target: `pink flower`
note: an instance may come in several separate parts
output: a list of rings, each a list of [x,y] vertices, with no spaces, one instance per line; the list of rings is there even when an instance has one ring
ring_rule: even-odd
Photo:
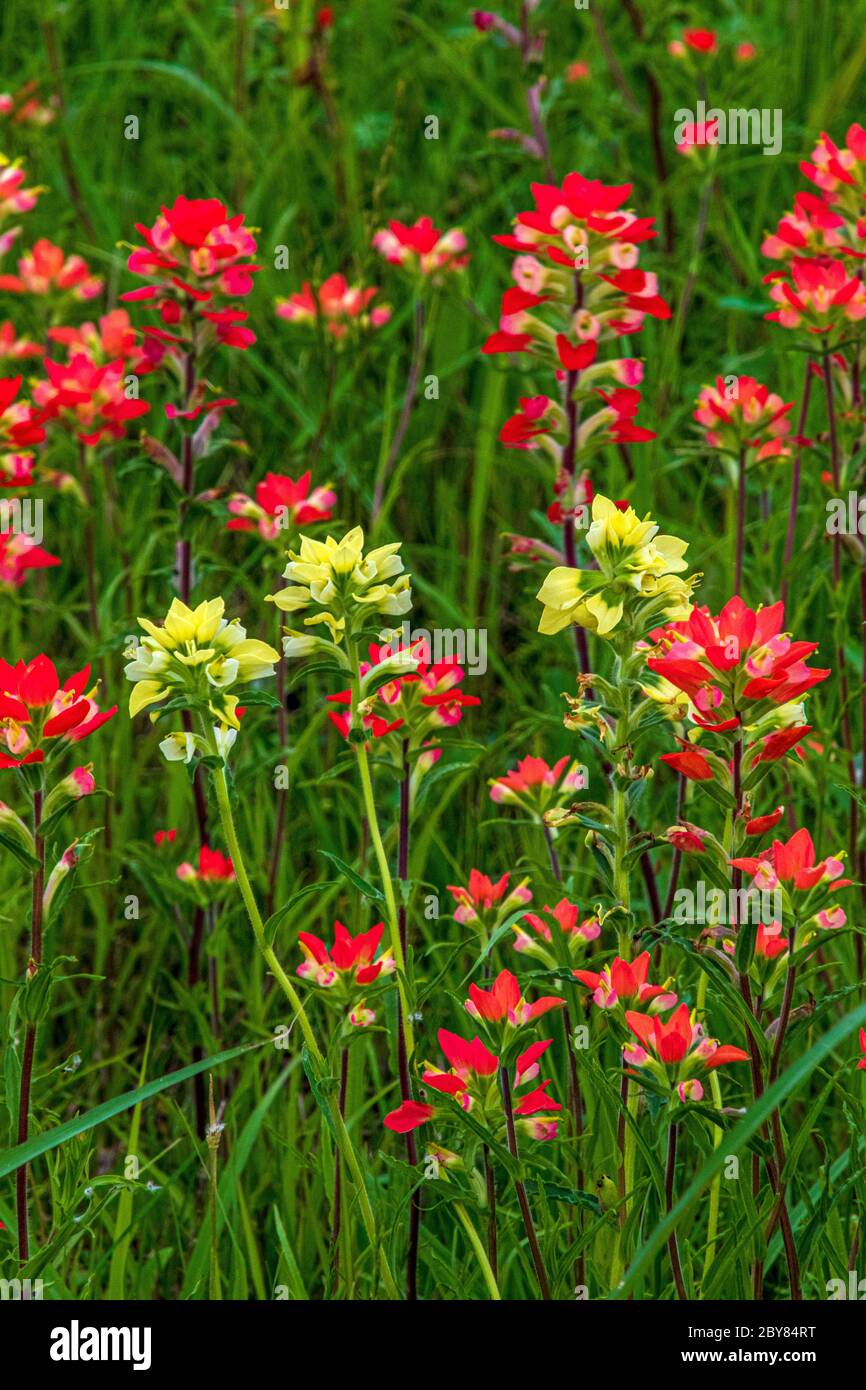
[[[370,302],[379,292],[377,287],[350,287],[343,274],[334,274],[324,281],[317,292],[305,281],[301,291],[277,301],[276,314],[290,322],[302,324],[313,324],[321,317],[329,334],[339,339],[346,337],[352,324],[365,328],[378,328],[388,322],[391,316],[390,306],[384,304],[370,309]]]
[[[330,520],[337,497],[328,485],[311,488],[311,474],[309,470],[295,481],[288,475],[269,473],[256,485],[255,500],[243,493],[233,493],[227,502],[232,518],[227,524],[229,530],[257,531],[262,539],[269,541],[279,540],[287,529]]]
[[[43,296],[53,293],[70,293],[76,300],[90,300],[102,293],[103,281],[91,273],[87,262],[79,255],[66,256],[62,249],[45,238],[40,238],[18,262],[18,275],[0,275],[0,289],[8,292]]]
[[[429,216],[423,216],[411,225],[391,220],[387,229],[376,231],[371,244],[388,262],[425,277],[438,277],[439,273],[460,271],[468,264],[469,256],[465,255],[466,239],[461,229],[454,228],[445,233],[435,227]]]
[[[4,586],[13,589],[20,588],[29,572],[35,569],[57,566],[61,563],[60,559],[39,546],[28,536],[16,533],[0,533],[0,587]]]

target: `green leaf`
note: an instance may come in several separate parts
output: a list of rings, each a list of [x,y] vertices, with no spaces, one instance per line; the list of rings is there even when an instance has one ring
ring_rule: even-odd
[[[20,844],[11,837],[0,831],[0,844],[17,858],[23,866],[31,873],[36,873],[40,867],[38,860],[32,855]]]
[[[0,1154],[0,1179],[69,1140],[89,1131],[104,1122],[171,1087],[179,1084],[206,1070],[215,1068],[271,1041],[267,1038],[266,1043],[258,1041],[215,1054],[198,1062],[162,1076],[132,1091],[127,1092],[36,1136]]]
[[[866,1021],[866,1003],[841,1020],[764,1092],[761,1098],[751,1104],[747,1114],[737,1126],[726,1134],[724,1143],[708,1157],[672,1209],[657,1225],[636,1253],[624,1277],[610,1297],[621,1299],[634,1289],[642,1272],[658,1251],[662,1249],[679,1222],[697,1200],[704,1189],[729,1158],[737,1153],[791,1094],[839,1044]]]
[[[273,1209],[274,1218],[280,1249],[286,1266],[290,1287],[294,1301],[309,1301],[309,1295],[300,1272],[296,1256],[289,1242],[280,1217],[278,1209],[275,1205]]]
[[[270,936],[271,930],[290,912],[293,907],[308,896],[330,889],[334,887],[332,883],[325,881],[306,885],[293,893],[286,903],[269,916],[264,925],[266,935]]]
[[[385,900],[383,893],[374,885],[360,875],[336,854],[330,851],[320,849],[319,853],[331,861],[354,888],[372,901],[383,904]]]
[[[326,1087],[329,1083],[336,1084],[336,1078],[321,1078],[314,1067],[313,1059],[305,1043],[302,1050],[302,1063],[315,1100],[321,1111],[330,1131],[332,1138],[336,1145],[336,1130],[330,1105],[326,1092]]]

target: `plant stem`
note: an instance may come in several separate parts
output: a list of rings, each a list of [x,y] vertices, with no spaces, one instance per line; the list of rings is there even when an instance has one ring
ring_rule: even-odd
[[[707,1238],[701,1284],[705,1283],[715,1257],[720,1206],[721,1175],[718,1171],[711,1182],[707,1228]],[[708,983],[708,975],[702,971],[698,987],[696,1006],[698,1019],[702,1021],[705,1014]],[[717,1070],[712,1070],[708,1076],[714,1104],[717,1110],[722,1109],[722,1096]],[[712,1142],[714,1150],[720,1146],[724,1131],[717,1125],[712,1125]]]
[[[99,640],[99,623],[96,572],[93,487],[90,472],[90,456],[88,448],[83,442],[79,442],[79,471],[81,484],[84,492],[86,506],[85,537],[86,578],[89,621],[94,642]]]
[[[209,1188],[210,1238],[209,1294],[211,1301],[218,1301],[222,1299],[218,1247],[217,1204],[218,1154],[220,1139],[220,1131],[217,1124],[213,1092],[213,1075],[209,1079],[209,1101],[210,1123],[206,1138],[208,1153]]]
[[[38,971],[43,961],[42,922],[45,860],[45,843],[39,832],[41,823],[43,796],[42,789],[33,791],[33,826],[35,855],[39,867],[34,871],[32,883],[30,960],[28,970]],[[36,1043],[36,1023],[27,1024],[21,1066],[17,1143],[26,1143],[29,1133],[30,1098]],[[28,1165],[24,1164],[16,1172],[16,1206],[19,1260],[25,1264],[29,1258],[28,1184]]]
[[[737,471],[737,512],[734,573],[734,593],[740,596],[742,587],[744,547],[745,518],[747,501],[746,480],[746,447],[742,445],[739,452]]]
[[[668,1127],[667,1156],[665,1178],[666,1210],[669,1214],[673,1210],[677,1141],[677,1126],[675,1122],[671,1122]],[[679,1300],[687,1301],[688,1297],[685,1287],[681,1267],[676,1232],[674,1228],[669,1238],[668,1247],[674,1280]]]
[[[374,529],[383,505],[385,485],[398,458],[412,414],[425,355],[425,332],[426,312],[424,302],[417,298],[415,305],[415,324],[413,350],[401,414],[385,463],[376,480],[371,509],[371,525]]]
[[[789,576],[793,555],[800,487],[803,444],[798,444],[792,467],[790,503],[783,558],[783,577],[781,589],[781,597],[783,605],[787,606]],[[803,438],[807,420],[810,399],[812,375],[812,359],[807,356],[797,433],[799,439]]]
[[[320,1075],[325,1068],[325,1058],[317,1042],[301,1000],[266,938],[264,926],[249,879],[233,820],[224,768],[220,767],[212,771],[223,831],[243,901],[260,951],[293,1010],[311,1058]],[[377,1249],[381,1273],[389,1298],[399,1298],[385,1250],[379,1244],[375,1219],[358,1159],[338,1108],[332,1115],[337,1145],[352,1176],[366,1232],[372,1246]]]
[[[495,1172],[490,1160],[489,1149],[485,1146],[483,1152],[488,1215],[487,1220],[487,1256],[494,1278],[498,1277],[497,1205]]]
[[[663,921],[671,915],[676,894],[682,858],[682,852],[676,847],[672,859],[670,876],[662,916]],[[676,824],[681,822],[684,810],[686,779],[682,773],[678,773],[676,812]]]
[[[770,1231],[774,1228],[777,1221],[782,1221],[782,1231],[788,1265],[792,1300],[799,1301],[801,1296],[798,1258],[789,1222],[785,1223],[785,1171],[787,1160],[780,1112],[777,1108],[771,1115],[771,1127],[778,1171],[777,1203],[770,1222]],[[796,978],[796,968],[793,962],[795,953],[796,923],[792,927],[790,939],[788,961],[783,998],[768,1074],[768,1085],[772,1086],[778,1075],[785,1038],[790,1017]]]
[[[404,960],[408,955],[408,928],[405,889],[409,876],[411,769],[409,758],[409,740],[405,737],[402,741],[402,774],[400,786],[398,859],[398,876],[404,888],[404,895],[399,908],[398,929]],[[410,1200],[407,1254],[407,1301],[417,1300],[417,1270],[421,1209],[421,1187],[416,1185]],[[412,1090],[405,1036],[402,1020],[398,1017],[398,1064],[400,1080],[401,1101],[412,1099]],[[414,1130],[406,1133],[406,1150],[408,1163],[414,1169],[419,1161]],[[398,999],[398,1015],[403,1007]]]
[[[548,1278],[542,1257],[523,1180],[519,1176],[515,1176],[514,1183],[520,1209],[541,1294],[544,1300],[550,1300],[551,1296]],[[515,1163],[519,1163],[519,1154],[508,1078],[506,1069],[500,1065],[499,1078],[506,1124],[508,1147]]]
[[[572,1042],[572,1026],[570,1012],[566,1001],[562,1010],[564,1041],[568,1071],[568,1096],[575,1129],[576,1173],[576,1186],[579,1191],[583,1190],[585,1177],[582,1164],[581,1147],[583,1138],[582,1095]],[[541,822],[550,860],[551,872],[555,880],[561,884],[562,874],[550,827]],[[575,1283],[582,1285],[585,1281],[585,1258],[582,1250],[575,1264]],[[580,1210],[576,1209],[574,1215],[574,1225],[579,1235],[581,1228]]]
[[[183,525],[194,486],[193,436],[191,423],[184,433],[182,444],[182,477],[181,482],[182,496],[180,506],[179,525]],[[188,605],[191,591],[191,543],[189,539],[179,539],[177,543],[176,559],[179,593],[182,602]],[[185,355],[184,368],[184,410],[190,410],[196,383],[195,357],[192,349]]]
[[[274,841],[270,865],[269,879],[270,885],[267,900],[268,913],[273,912],[281,854],[285,831],[287,802],[285,791],[281,790],[278,801]],[[286,670],[286,659],[281,652],[276,668],[277,697],[279,701],[279,709],[277,713],[277,722],[280,753],[280,758],[285,757],[288,740],[288,712],[286,706],[287,687]],[[277,649],[281,650],[280,635],[280,622],[278,614]]]
[[[577,370],[569,370],[566,374],[564,401],[568,426],[568,436],[562,452],[561,466],[568,478],[566,513],[563,522],[563,552],[565,564],[572,568],[577,568],[574,507],[574,494],[577,460],[577,450],[580,413],[575,396],[581,373]],[[588,674],[590,667],[587,633],[583,627],[574,624],[573,629],[580,672],[584,675]],[[579,270],[575,275],[574,312],[579,312],[583,303],[583,283]],[[586,697],[591,698],[592,692],[588,688]]]
[[[460,1202],[454,1202],[454,1211],[466,1231],[492,1300],[500,1301],[501,1297],[496,1277],[492,1269],[479,1236],[465,1209],[464,1205]]]
[[[407,1066],[415,1052],[410,1009],[406,992],[406,963],[401,941],[398,915],[391,872],[378,821],[365,743],[353,744],[357,759],[363,799],[370,837],[377,861],[385,899],[390,937],[390,944],[397,967],[397,984],[401,1014],[401,1029],[404,1038]],[[355,699],[353,707],[358,707]]]
[[[798,1260],[785,1196],[777,1166],[780,1152],[784,1163],[784,1149],[774,1142],[776,1161],[765,1157],[765,1166],[771,1187],[778,1197],[778,1204],[773,1220],[780,1220],[788,1268],[792,1301],[801,1299]],[[742,771],[743,742],[741,734],[735,741],[733,752],[733,783],[734,809],[731,819],[730,858],[735,852],[735,825],[743,810]],[[749,1053],[754,1102],[759,1101],[764,1092],[763,1065],[760,1050],[751,1028],[746,1027],[746,1040]],[[753,1002],[748,973],[739,972],[739,988],[746,1007],[760,1026],[760,1005]],[[760,1299],[763,1276],[763,1261],[756,1261],[753,1268],[753,1292],[755,1300]],[[752,1160],[752,1182],[753,1196],[756,1200],[760,1191],[760,1161],[756,1153]],[[742,881],[741,870],[734,868],[732,872],[734,919]],[[736,935],[739,923],[735,919],[731,924]],[[767,1125],[760,1130],[763,1136],[767,1136]]]
[[[331,1243],[332,1253],[331,1278],[332,1282],[332,1297],[336,1292],[339,1279],[339,1245],[342,1211],[342,1178],[341,1159],[339,1149],[335,1155]],[[347,1045],[341,1049],[340,1083],[338,1102],[340,1114],[345,1120],[348,1079],[349,1049]]]

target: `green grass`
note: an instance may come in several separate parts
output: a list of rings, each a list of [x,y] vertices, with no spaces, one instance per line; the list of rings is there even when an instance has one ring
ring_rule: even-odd
[[[497,431],[520,397],[546,384],[480,352],[508,282],[509,255],[489,238],[507,230],[541,170],[515,146],[487,138],[494,126],[526,127],[522,70],[514,52],[473,27],[463,0],[337,3],[329,72],[336,125],[311,86],[297,84],[314,5],[301,0],[275,24],[265,4],[100,1],[34,8],[9,0],[0,17],[0,90],[36,80],[49,96],[46,39],[60,52],[64,112],[51,126],[0,126],[0,146],[48,190],[23,222],[22,246],[47,235],[106,277],[109,303],[132,285],[121,246],[178,194],[220,197],[258,229],[260,273],[250,304],[256,347],[214,357],[211,383],[239,400],[198,469],[198,488],[249,488],[270,469],[332,482],[344,526],[367,522],[377,469],[397,422],[413,338],[409,283],[370,250],[371,233],[393,216],[465,228],[472,263],[433,305],[426,371],[439,377],[439,397],[416,405],[378,538],[400,539],[415,589],[414,626],[485,627],[490,669],[466,685],[483,700],[461,727],[414,816],[409,926],[422,995],[418,1055],[438,1062],[437,1029],[465,1029],[462,983],[478,952],[449,914],[446,884],[466,882],[470,869],[531,876],[536,904],[554,892],[537,828],[494,812],[486,782],[527,753],[590,760],[591,795],[606,799],[601,761],[563,729],[561,691],[574,691],[573,644],[537,636],[537,579],[502,562],[502,532],[556,535],[544,517],[550,483],[533,455],[501,448]],[[86,748],[110,797],[110,836],[84,868],[48,940],[49,953],[74,957],[40,1037],[32,1104],[32,1258],[24,1273],[44,1279],[47,1298],[207,1298],[210,1244],[206,1145],[195,1132],[193,1067],[209,1056],[225,1124],[217,1198],[220,1276],[224,1298],[324,1298],[331,1290],[329,1208],[335,1161],[330,1127],[308,1084],[294,1030],[288,1049],[260,1045],[292,1017],[256,951],[240,899],[226,897],[207,943],[218,981],[218,1029],[204,987],[185,983],[194,901],[177,886],[175,866],[198,850],[189,778],[162,760],[146,719],[127,719],[121,654],[137,614],[162,615],[171,598],[177,500],[165,475],[141,453],[134,432],[105,453],[115,512],[96,512],[101,641],[87,618],[82,511],[75,499],[46,492],[44,544],[64,562],[0,598],[0,655],[9,661],[49,652],[64,676],[93,660],[122,711]],[[721,149],[691,309],[677,350],[670,323],[650,323],[635,345],[646,364],[641,418],[659,437],[632,449],[633,481],[612,449],[594,461],[595,484],[685,538],[713,612],[732,592],[727,478],[691,429],[696,392],[718,375],[749,373],[798,402],[804,363],[782,330],[764,322],[761,242],[803,183],[797,168],[824,125],[837,140],[861,116],[866,5],[774,0],[717,6],[649,4],[646,45],[637,44],[623,5],[594,0],[641,110],[632,114],[607,73],[590,14],[544,0],[537,17],[548,32],[545,107],[555,170],[633,183],[631,207],[662,217],[645,116],[646,54],[659,66],[676,240],[672,254],[651,242],[641,260],[675,304],[692,263],[701,174],[672,150],[673,112],[696,94],[664,46],[687,21],[716,25],[725,46],[750,38],[760,51],[751,66],[722,61],[710,104],[783,108],[784,152],[773,160],[747,149]],[[294,683],[284,760],[270,709],[250,709],[234,761],[238,831],[260,900],[292,904],[272,929],[274,949],[293,974],[299,929],[330,937],[334,917],[360,931],[382,914],[339,870],[339,861],[376,883],[356,776],[323,710],[333,677]],[[803,969],[797,1002],[816,1004],[792,1025],[778,1092],[789,1147],[798,1153],[787,1184],[807,1297],[824,1297],[827,1279],[842,1276],[863,1214],[864,1085],[852,1067],[862,995],[850,929]],[[597,1180],[618,1170],[618,1054],[610,1030],[596,1030],[581,1072],[587,1107],[581,1195],[569,1146],[523,1144],[530,1195],[556,1298],[573,1297],[575,1258],[586,1255],[590,1297],[602,1297],[609,1222],[593,1197]],[[832,665],[836,633],[844,645],[858,770],[862,759],[857,555],[845,557],[843,588],[834,593],[824,524],[825,414],[817,384],[809,421],[788,624],[795,636],[822,641],[822,664]],[[720,1150],[697,1113],[680,1134],[678,1232],[689,1287],[701,1278],[709,1185],[720,1155],[742,1153],[743,1179],[723,1182],[713,1297],[748,1296],[748,1228],[760,1242],[773,1204],[764,1181],[755,1211],[744,1147],[759,1124],[729,1116]],[[401,1284],[412,1175],[382,1116],[398,1104],[394,1009],[352,1044],[345,1114],[389,1261]],[[824,751],[765,784],[764,803],[790,803],[824,855],[846,846],[850,805],[838,673],[811,695],[810,719]],[[273,572],[258,541],[227,533],[216,505],[192,515],[196,598],[222,593],[253,634],[274,641]],[[422,1299],[487,1298],[482,1271],[453,1206],[460,1199],[480,1233],[486,1219],[479,1187],[467,1177],[425,1184],[418,1287]],[[274,299],[337,270],[381,287],[395,314],[385,329],[344,350],[274,317]],[[0,1013],[6,1060],[0,1137],[13,1148],[21,1030],[9,1009],[26,964],[29,884],[16,859],[0,856]],[[654,1118],[639,1131],[638,1202],[625,1240],[638,1255],[628,1285],[642,1298],[671,1298]],[[743,594],[753,606],[778,598],[790,479],[785,463],[766,469],[767,519],[751,496]],[[500,1289],[507,1300],[538,1295],[505,1165],[500,1172]],[[381,1297],[381,1277],[350,1187],[341,1250],[341,1298]],[[572,826],[559,842],[573,896],[588,915],[601,892],[583,832]],[[14,1180],[0,1158],[0,1276],[16,1273]],[[675,821],[676,780],[660,762],[639,817],[660,829]],[[272,770],[282,760],[291,770],[288,831],[275,883],[267,882],[278,805]],[[656,975],[677,974],[682,997],[694,1004],[700,971],[672,939],[664,942]],[[380,821],[396,861],[397,780],[374,762]],[[738,1004],[710,981],[712,1031],[742,1041]],[[45,303],[0,296],[0,317],[42,334]],[[765,1297],[789,1296],[779,1235],[767,1247]],[[721,1077],[726,1107],[748,1104],[747,1067]],[[70,836],[107,822],[95,799],[63,824]],[[145,427],[176,447],[159,386]],[[74,450],[52,435],[47,461],[75,473]],[[555,1029],[554,1090],[565,1099],[567,1054]],[[339,1058],[332,1045],[321,1096],[334,1105]],[[568,85],[563,70],[579,57],[591,65],[590,81]],[[22,810],[14,773],[1,772],[0,795]],[[633,877],[637,921],[650,921],[642,880]],[[646,762],[673,745],[665,729],[649,740]],[[316,999],[309,1012],[321,1037],[332,1018]],[[177,844],[155,848],[153,831],[179,826]],[[517,959],[505,939],[491,953],[497,969]],[[653,860],[665,885],[671,851],[659,848]],[[139,117],[140,139],[124,139],[126,116]],[[423,138],[429,114],[440,117],[439,140]],[[424,896],[439,896],[439,918],[424,917]],[[273,268],[278,246],[289,247],[290,269]],[[453,957],[446,979],[427,997],[424,990]],[[211,843],[225,849],[210,802]],[[709,823],[696,793],[686,812]]]

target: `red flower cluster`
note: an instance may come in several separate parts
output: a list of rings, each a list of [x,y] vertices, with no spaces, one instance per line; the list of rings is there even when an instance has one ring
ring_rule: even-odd
[[[695,607],[687,620],[669,625],[650,634],[656,646],[646,665],[661,681],[649,693],[672,704],[682,713],[683,696],[687,715],[704,733],[725,735],[745,728],[750,738],[751,765],[781,757],[808,732],[800,699],[830,674],[829,669],[811,668],[806,661],[819,644],[793,640],[782,629],[785,608],[779,603],[753,611],[737,596],[728,601],[718,618],[712,617],[706,608]],[[716,765],[711,757],[695,747],[684,747],[683,752],[662,755],[662,759],[693,780],[708,780],[715,775]]]
[[[500,1060],[477,1036],[469,1042],[445,1029],[439,1029],[438,1040],[450,1068],[446,1070],[427,1065],[422,1076],[422,1085],[456,1101],[459,1110],[441,1109],[432,1104],[407,1100],[385,1117],[384,1126],[398,1133],[406,1133],[435,1118],[456,1118],[460,1111],[471,1112],[494,1131],[504,1125],[497,1082]],[[547,1079],[531,1091],[524,1094],[514,1107],[514,1115],[532,1138],[548,1140],[556,1137],[557,1125],[555,1121],[533,1118],[558,1112],[563,1107],[546,1093],[551,1082]],[[550,1039],[533,1044],[516,1059],[514,1089],[520,1089],[539,1074],[538,1059],[550,1045]]]
[[[45,438],[44,415],[27,402],[16,400],[23,378],[18,375],[10,378],[0,378],[0,486],[25,487],[31,482],[34,459],[29,447],[41,443]]]
[[[14,768],[44,761],[54,740],[81,741],[97,730],[117,712],[117,705],[106,711],[100,711],[94,699],[95,691],[85,692],[91,671],[89,664],[67,679],[61,688],[55,666],[48,656],[41,654],[28,663],[19,661],[15,667],[0,659],[0,737],[9,752],[0,752],[0,768]]]
[[[278,316],[296,324],[314,324],[321,320],[329,334],[339,340],[346,338],[353,326],[361,328],[380,328],[391,319],[391,308],[385,304],[370,308],[371,302],[379,292],[376,286],[365,288],[350,286],[342,274],[336,273],[325,280],[316,291],[305,281],[300,292],[295,292],[285,299],[278,299],[276,311]]]
[[[427,770],[442,753],[436,745],[434,735],[441,729],[456,726],[463,718],[463,709],[480,705],[480,698],[465,694],[460,687],[465,672],[454,657],[431,663],[429,646],[424,638],[407,647],[400,643],[388,645],[369,644],[370,663],[361,663],[361,678],[373,673],[377,667],[404,652],[416,660],[416,669],[386,682],[364,704],[363,725],[376,740],[403,728],[416,747],[427,741],[430,751],[421,755],[420,770]],[[351,712],[329,711],[329,718],[345,737],[350,736]],[[344,690],[326,697],[330,703],[351,707],[351,690]]]
[[[22,585],[29,570],[56,566],[61,563],[60,559],[43,548],[31,538],[22,534],[0,532],[0,587],[17,588]]]
[[[40,238],[18,262],[18,275],[0,274],[0,290],[13,293],[43,296],[51,294],[70,294],[74,299],[85,301],[97,297],[103,290],[103,281],[92,274],[86,261],[79,255],[67,256],[63,250],[45,238]]]
[[[761,248],[768,258],[785,262],[784,267],[770,272],[764,280],[777,307],[765,316],[786,328],[801,329],[829,340],[833,335],[845,335],[848,324],[866,318],[866,290],[859,275],[849,269],[848,261],[866,258],[866,129],[854,122],[847,131],[846,146],[840,147],[823,131],[810,159],[801,163],[801,170],[820,192],[800,192],[796,195],[793,211],[783,214],[774,233],[766,237]]]
[[[203,844],[200,848],[197,867],[187,861],[180,864],[176,871],[177,877],[183,882],[214,886],[233,881],[236,876],[231,859],[220,852]],[[165,835],[169,841],[173,840],[175,832],[156,832]]]
[[[694,418],[703,428],[706,445],[736,458],[743,447],[754,451],[756,461],[788,455],[787,438],[791,428],[788,412],[793,408],[794,402],[787,402],[750,376],[737,376],[732,395],[724,378],[718,377],[714,386],[704,386],[699,393]]]
[[[167,346],[189,345],[201,327],[210,326],[218,343],[243,350],[255,343],[255,334],[245,325],[248,315],[233,303],[251,293],[254,274],[262,268],[251,261],[257,248],[255,239],[245,226],[243,213],[232,216],[218,199],[189,199],[179,194],[171,208],[164,207],[152,226],[136,225],[147,246],[133,248],[127,262],[130,272],[157,282],[121,296],[125,301],[152,303],[160,317],[164,328],[145,328],[145,335],[156,338]]]
[[[389,221],[387,229],[378,230],[373,236],[372,245],[390,264],[397,265],[422,278],[436,280],[443,274],[463,270],[468,263],[470,257],[464,254],[466,247],[466,236],[460,228],[454,228],[444,233],[434,225],[430,216],[423,216],[410,226],[395,220]]]
[[[228,510],[232,514],[226,529],[239,531],[258,532],[262,539],[269,541],[281,539],[287,530],[330,520],[337,496],[327,485],[310,489],[311,474],[308,470],[295,481],[288,475],[267,473],[264,480],[256,485],[255,500],[241,492],[233,493],[228,500]]]
[[[561,185],[532,184],[535,207],[516,216],[513,233],[493,238],[515,254],[512,270],[515,286],[503,294],[498,330],[489,336],[482,349],[485,354],[526,353],[555,376],[561,388],[561,403],[545,393],[521,399],[520,410],[501,427],[500,440],[506,447],[546,451],[555,465],[555,520],[574,515],[579,462],[609,442],[619,445],[653,439],[653,433],[635,423],[641,395],[635,388],[644,375],[641,362],[631,358],[599,359],[600,344],[639,332],[648,316],[667,319],[671,309],[659,294],[655,275],[638,267],[640,244],[655,235],[652,218],[640,218],[623,208],[632,185],[608,186],[572,171]]]

